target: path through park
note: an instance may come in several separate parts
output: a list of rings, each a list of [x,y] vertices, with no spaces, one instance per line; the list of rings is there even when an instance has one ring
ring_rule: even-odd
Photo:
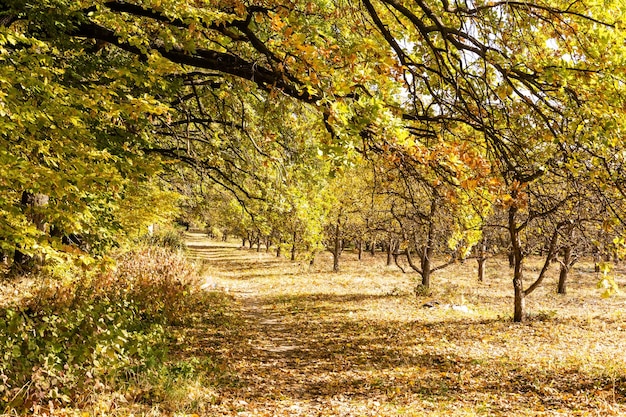
[[[210,241],[199,234],[189,235],[190,256],[204,265],[204,289],[227,293],[232,300],[213,321],[189,332],[190,353],[214,357],[216,378],[213,403],[210,409],[212,415],[266,416],[527,415],[620,415],[625,412],[622,343],[624,339],[623,319],[600,322],[598,316],[584,320],[537,318],[524,325],[514,325],[504,315],[508,300],[499,294],[498,281],[486,289],[472,290],[468,287],[447,285],[444,290],[434,294],[443,303],[467,305],[468,309],[422,308],[426,298],[417,298],[411,293],[412,279],[371,260],[360,262],[348,259],[341,274],[328,273],[328,262],[323,258],[314,266],[278,258],[274,254],[239,248],[237,244]],[[604,326],[600,337],[595,326]]]

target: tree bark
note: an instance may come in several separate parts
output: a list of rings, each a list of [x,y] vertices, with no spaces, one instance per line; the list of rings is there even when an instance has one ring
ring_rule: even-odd
[[[525,296],[523,288],[522,272],[517,263],[515,267],[515,272],[513,281],[514,291],[514,316],[513,318],[514,322],[523,322],[523,317],[525,305]]]
[[[438,207],[438,203],[437,198],[432,198],[429,216],[428,234],[427,232],[426,244],[422,252],[421,268],[422,272],[422,285],[426,288],[430,288],[430,277],[432,272],[432,259],[435,241],[435,218]]]
[[[430,288],[430,278],[431,274],[430,270],[424,270],[422,276],[422,283],[421,283],[424,288]]]
[[[293,238],[291,252],[291,261],[295,261],[296,255],[296,246],[297,236],[297,232],[294,231],[293,234]]]
[[[478,265],[478,269],[477,273],[479,282],[484,282],[485,271],[485,267],[487,259],[486,253],[487,249],[486,241],[484,236],[480,243],[477,260]]]
[[[557,293],[565,295],[567,292],[567,280],[572,263],[572,250],[571,246],[566,246],[564,249],[563,260],[561,263],[560,268],[559,279],[558,284]]]
[[[341,252],[342,248],[341,231],[341,211],[337,217],[335,228],[334,245],[332,252],[333,258],[333,272],[339,272],[339,259]]]
[[[478,267],[477,274],[479,283],[480,282],[484,282],[485,272],[485,266],[487,258],[483,257],[479,257],[481,258],[477,258]]]
[[[430,288],[430,279],[432,271],[431,270],[431,261],[430,257],[432,254],[432,248],[424,248],[421,262],[422,278],[422,286],[426,288]]]
[[[521,245],[520,232],[516,222],[517,207],[512,206],[509,208],[508,219],[508,226],[511,243],[511,251],[509,256],[513,256],[514,266],[513,282],[514,292],[514,314],[513,318],[514,322],[522,322],[523,318],[525,303],[525,293],[523,287],[523,254]]]
[[[44,194],[39,193],[35,194],[25,191],[22,194],[20,204],[22,209],[29,221],[31,221],[39,231],[45,232],[46,226],[45,216],[41,212],[41,208],[47,205],[49,201],[49,196]],[[43,255],[38,255],[34,257],[27,255],[18,248],[16,248],[14,254],[12,268],[12,272],[21,273],[30,271],[42,265],[43,263]]]

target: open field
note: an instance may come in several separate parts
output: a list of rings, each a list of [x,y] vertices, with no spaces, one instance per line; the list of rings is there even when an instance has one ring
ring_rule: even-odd
[[[180,334],[180,343],[188,347],[184,355],[219,358],[223,377],[211,387],[212,400],[198,414],[254,416],[397,416],[462,416],[485,415],[519,416],[626,415],[626,341],[625,296],[619,295],[605,301],[596,287],[598,278],[591,265],[581,264],[571,276],[568,296],[557,296],[555,274],[527,299],[528,320],[521,325],[511,323],[512,295],[509,270],[503,260],[489,260],[485,283],[476,283],[474,260],[435,274],[431,294],[416,297],[412,292],[416,276],[385,267],[382,255],[373,259],[367,254],[360,263],[350,252],[342,255],[342,273],[329,273],[331,259],[322,253],[313,267],[284,260],[265,253],[238,249],[236,245],[207,241],[199,235],[190,235],[191,256],[204,263],[205,287],[220,289],[234,296],[233,309],[220,327],[188,329]],[[424,302],[439,301],[438,308],[424,308]],[[622,286],[624,281],[618,268],[614,271]],[[532,276],[532,262],[527,276]]]

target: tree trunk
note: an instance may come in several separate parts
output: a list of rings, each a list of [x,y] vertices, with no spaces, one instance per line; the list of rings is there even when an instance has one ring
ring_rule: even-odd
[[[484,282],[485,270],[485,266],[487,258],[486,253],[486,242],[484,238],[483,238],[480,244],[479,249],[477,260],[478,266],[478,271],[477,273],[479,282]]]
[[[294,230],[293,234],[293,238],[291,252],[291,261],[295,261],[296,257],[296,246],[297,234]]]
[[[433,250],[435,243],[435,218],[438,207],[438,203],[437,198],[432,198],[429,216],[428,234],[427,234],[425,247],[423,248],[421,261],[422,279],[422,285],[426,288],[430,288],[430,278],[432,271],[432,262]]]
[[[401,273],[406,273],[405,269],[400,265],[398,259],[400,254],[399,247],[401,245],[396,245],[396,246],[393,253],[394,262],[397,267],[403,272]]]
[[[514,293],[514,314],[513,318],[514,322],[522,322],[523,318],[525,302],[525,293],[523,287],[523,254],[521,244],[520,231],[517,226],[516,219],[517,207],[511,206],[509,209],[508,228],[512,246],[509,258],[513,255],[514,267],[513,281]]]
[[[485,270],[485,266],[487,258],[485,257],[480,257],[478,258],[477,259],[478,267],[478,271],[477,273],[479,282],[484,282]]]
[[[566,246],[564,249],[563,260],[561,264],[558,284],[557,293],[565,295],[567,291],[566,284],[569,272],[572,262],[572,251],[571,246]]]
[[[35,194],[25,191],[22,194],[20,205],[22,209],[29,221],[33,223],[38,230],[44,232],[46,228],[45,216],[41,213],[40,208],[46,206],[49,201],[49,196],[42,194]],[[32,257],[24,253],[16,247],[14,254],[13,264],[11,268],[13,272],[20,273],[27,272],[43,264],[43,255],[39,255]]]
[[[336,226],[335,227],[334,246],[332,251],[333,259],[333,272],[339,272],[339,259],[342,248],[341,231],[341,211],[337,218]]]
[[[593,251],[594,271],[597,273],[601,272],[600,271],[600,263],[601,261],[600,252],[599,248],[595,247],[594,247]]]
[[[514,276],[513,282],[514,290],[514,316],[513,318],[514,322],[522,322],[523,318],[525,303],[525,296],[523,288],[523,282],[521,272],[516,265],[515,269],[516,269]]]
[[[422,276],[422,286],[426,288],[430,288],[430,279],[432,271],[431,270],[431,263],[430,256],[432,253],[432,249],[428,248],[424,248],[422,258],[421,264]]]
[[[387,266],[391,266],[393,261],[392,255],[393,249],[393,241],[391,237],[388,240],[386,248],[386,252],[387,256],[386,264]]]
[[[358,258],[359,262],[362,258],[363,248],[363,239],[359,239],[357,244],[358,246]]]
[[[515,254],[513,253],[513,249],[511,249],[508,253],[508,258],[509,268],[511,268],[511,269],[515,267]]]
[[[371,256],[375,256],[376,241],[374,240],[372,240],[370,248],[370,252]]]

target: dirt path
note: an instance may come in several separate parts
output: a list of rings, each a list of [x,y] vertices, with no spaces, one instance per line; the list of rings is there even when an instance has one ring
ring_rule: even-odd
[[[351,364],[342,359],[343,349],[351,332],[335,321],[335,315],[344,312],[327,310],[328,306],[312,306],[302,292],[300,280],[310,278],[308,267],[288,262],[265,253],[239,249],[236,244],[224,244],[208,241],[200,235],[191,235],[189,241],[191,257],[205,264],[205,287],[226,291],[233,296],[238,307],[241,321],[235,330],[219,342],[229,345],[227,354],[233,371],[239,376],[234,390],[222,387],[220,403],[212,412],[227,415],[313,416],[318,415],[376,415],[380,403],[376,398],[351,400],[350,393],[358,382],[349,377]],[[318,297],[316,302],[336,304],[342,302],[340,294],[337,299]],[[319,313],[326,314],[329,321],[320,320]]]
[[[256,340],[259,344],[255,347],[261,352],[281,358],[281,353],[293,351],[297,349],[288,333],[289,329],[285,326],[284,317],[268,305],[263,286],[259,285],[250,279],[259,275],[258,267],[263,268],[265,273],[285,266],[281,260],[272,259],[267,253],[251,253],[241,250],[237,244],[219,243],[211,241],[198,234],[192,234],[188,241],[188,246],[194,259],[201,261],[206,265],[206,269],[210,271],[205,278],[204,288],[221,290],[226,291],[235,297],[240,307],[247,327],[256,329],[259,334],[263,336],[263,340]],[[260,265],[255,264],[260,261]]]

